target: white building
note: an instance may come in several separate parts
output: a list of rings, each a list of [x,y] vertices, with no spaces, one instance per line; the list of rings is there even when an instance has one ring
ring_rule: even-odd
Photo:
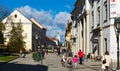
[[[120,0],[97,0],[95,1],[91,1],[91,33],[92,31],[91,36],[91,41],[93,42],[91,42],[93,50],[96,49],[95,54],[98,55],[102,55],[106,52],[104,51],[109,51],[111,57],[115,62],[117,58],[117,44],[115,31],[114,26],[114,18],[119,16],[120,14]]]
[[[72,18],[73,26],[72,31],[73,29],[73,37],[75,41],[73,44],[73,52],[75,53],[79,50],[77,49],[82,49],[86,54],[90,52],[91,53],[92,53],[96,56],[102,55],[106,52],[104,51],[109,51],[111,57],[115,62],[117,59],[117,44],[115,31],[114,26],[114,18],[116,17],[120,17],[120,0],[77,0],[76,4],[75,2],[75,7],[71,14],[72,14]]]
[[[90,24],[90,7],[89,0],[77,0],[77,1],[74,6],[75,6],[75,7],[71,14],[72,14],[72,21],[73,19],[72,23],[73,23],[72,28],[72,32],[73,44],[72,45],[73,49],[72,47],[73,54],[77,54],[77,53],[79,50],[80,49],[86,54],[90,52],[90,46],[89,48],[90,44],[90,36],[89,38],[90,34],[89,36],[90,32],[89,30]]]
[[[3,23],[5,23],[6,29],[4,36],[7,40],[5,43],[6,45],[9,40],[9,33],[11,29],[11,23],[10,25],[11,22],[18,23],[20,22],[23,26],[23,28],[24,32],[22,33],[24,37],[24,41],[26,42],[26,50],[30,50],[34,51],[38,50],[38,46],[39,48],[40,46],[45,44],[46,29],[39,23],[35,20],[32,18],[33,19],[29,19],[23,15],[20,11],[16,10],[14,10],[10,15],[3,20]]]

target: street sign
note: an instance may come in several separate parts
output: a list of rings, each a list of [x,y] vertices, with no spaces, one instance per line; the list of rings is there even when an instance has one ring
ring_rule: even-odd
[[[115,23],[120,23],[120,17],[116,17],[115,19]]]

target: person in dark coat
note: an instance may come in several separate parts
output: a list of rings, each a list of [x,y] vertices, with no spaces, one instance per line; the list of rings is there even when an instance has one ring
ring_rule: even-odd
[[[45,53],[45,49],[42,49],[42,56],[44,60]]]
[[[60,55],[60,48],[57,49],[58,55],[59,57]]]

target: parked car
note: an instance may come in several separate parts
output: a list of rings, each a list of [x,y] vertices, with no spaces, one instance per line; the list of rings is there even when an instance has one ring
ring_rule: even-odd
[[[50,49],[46,50],[49,52],[47,53],[52,53],[52,50]]]

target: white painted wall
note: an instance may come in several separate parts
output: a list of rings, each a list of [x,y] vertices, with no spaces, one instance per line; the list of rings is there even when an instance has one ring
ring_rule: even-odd
[[[113,60],[116,61],[117,57],[117,44],[116,37],[115,33],[114,28],[112,25],[110,28],[110,54]]]
[[[24,38],[25,36],[24,40],[26,43],[26,48],[27,50],[32,49],[32,29],[31,25],[32,27],[32,22],[24,16],[17,10],[16,10],[12,12],[9,16],[3,20],[3,24],[4,23],[9,20],[7,19],[8,17],[11,18],[10,20],[13,20],[11,22],[17,23],[20,22],[22,23],[24,32],[23,33]],[[6,27],[7,30],[4,32],[7,33],[13,28],[10,28],[10,24],[11,23],[5,25],[8,26],[9,24],[9,27]],[[9,41],[8,38],[10,38],[6,36],[7,40],[8,41]],[[15,16],[15,15],[17,15],[16,19]]]

